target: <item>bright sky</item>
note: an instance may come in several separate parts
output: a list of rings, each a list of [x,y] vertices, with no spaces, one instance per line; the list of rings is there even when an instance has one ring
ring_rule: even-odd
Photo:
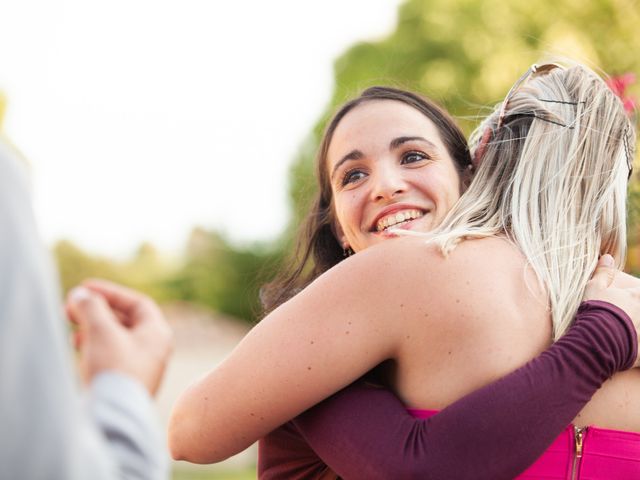
[[[287,171],[300,145],[328,101],[333,87],[333,60],[356,41],[382,38],[394,29],[399,0],[325,0],[318,2],[288,0],[250,1],[177,0],[0,0],[0,88],[10,100],[4,123],[5,132],[33,163],[36,214],[47,243],[66,237],[93,253],[121,256],[132,252],[139,243],[147,239],[165,251],[178,251],[195,225],[221,229],[236,240],[245,241],[274,238],[287,223]]]

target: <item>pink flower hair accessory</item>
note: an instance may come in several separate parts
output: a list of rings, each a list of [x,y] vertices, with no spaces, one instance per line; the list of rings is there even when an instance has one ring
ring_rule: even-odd
[[[606,82],[610,89],[621,99],[625,111],[630,115],[639,108],[637,100],[634,96],[628,95],[626,91],[628,86],[636,82],[636,74],[629,72],[624,74],[608,78]]]

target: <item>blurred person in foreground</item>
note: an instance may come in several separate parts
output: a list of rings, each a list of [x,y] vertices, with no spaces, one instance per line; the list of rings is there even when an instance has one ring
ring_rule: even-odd
[[[32,211],[26,165],[0,136],[0,326],[0,423],[2,430],[0,441],[0,478],[10,480],[60,479],[167,479],[168,464],[164,439],[154,417],[151,395],[156,394],[171,348],[171,333],[158,308],[143,296],[121,287],[120,303],[108,305],[108,300],[82,287],[74,289],[68,298],[67,311],[72,321],[77,324],[76,342],[79,352],[79,365],[86,390],[82,396],[75,382],[72,359],[66,339],[58,287],[50,259],[38,235]]]

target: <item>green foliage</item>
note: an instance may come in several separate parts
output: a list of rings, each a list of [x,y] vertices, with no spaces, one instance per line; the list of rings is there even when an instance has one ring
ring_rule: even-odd
[[[99,256],[93,256],[83,251],[71,242],[63,239],[55,245],[53,252],[58,265],[63,291],[66,292],[87,278],[94,277],[102,278],[123,284],[144,292],[161,301],[176,299],[165,287],[166,278],[172,275],[173,269],[164,263],[153,246],[149,244],[141,245],[133,258],[127,261],[119,262]]]
[[[217,233],[195,228],[192,232],[183,258],[178,262],[171,263],[162,259],[151,244],[142,244],[132,259],[119,262],[88,254],[68,241],[58,242],[54,250],[63,286],[65,292],[85,279],[91,277],[105,278],[145,292],[160,302],[177,301],[187,301],[204,305],[227,315],[250,322],[256,321],[260,310],[258,295],[260,287],[271,278],[281,260],[282,250],[258,245],[241,248],[232,245]]]
[[[357,43],[335,61],[335,88],[327,109],[320,118],[291,169],[291,197],[295,212],[294,221],[300,218],[314,190],[310,188],[314,155],[324,126],[330,114],[336,107],[369,86],[383,84],[418,91],[436,100],[456,115],[463,128],[468,134],[491,106],[500,101],[516,78],[534,62],[551,57],[571,57],[613,74],[629,71],[640,72],[640,58],[634,53],[640,45],[640,5],[630,0],[569,1],[531,0],[524,2],[504,2],[496,0],[408,0],[400,7],[397,27],[391,35],[379,41]]]
[[[233,246],[216,232],[209,232],[197,227],[192,232],[187,248],[185,265],[165,284],[175,297],[209,306],[221,312],[250,321],[256,320],[260,310],[258,296],[260,287],[272,276],[269,266],[279,264],[281,252],[276,249],[258,245],[242,248]]]

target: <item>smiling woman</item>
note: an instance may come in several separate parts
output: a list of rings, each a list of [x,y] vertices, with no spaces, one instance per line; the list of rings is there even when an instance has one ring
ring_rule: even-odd
[[[294,255],[273,282],[263,288],[261,298],[266,313],[290,298],[323,273],[363,246],[378,242],[388,236],[378,232],[378,220],[383,220],[388,228],[395,218],[397,224],[405,220],[404,215],[415,216],[416,211],[428,218],[418,223],[430,224],[427,228],[432,228],[441,220],[460,194],[470,183],[472,176],[472,165],[465,137],[450,115],[435,103],[411,92],[385,87],[372,87],[362,92],[360,96],[344,104],[336,113],[328,125],[318,151],[315,174],[319,184],[318,193],[300,231]],[[416,208],[412,205],[402,213],[402,218],[390,216],[395,206],[385,214],[379,206],[389,200],[377,200],[376,217],[366,218],[351,226],[338,220],[338,211],[358,216],[356,202],[365,203],[368,197],[356,192],[367,189],[389,189],[384,171],[392,166],[398,181],[406,182],[416,171],[432,191],[438,191],[439,208],[431,204],[434,200],[425,198],[420,200],[429,203]],[[348,203],[343,207],[335,203],[338,195]],[[343,230],[348,230],[353,239],[353,245]],[[441,187],[435,184],[441,177],[445,184]],[[399,188],[413,187],[413,180]],[[367,177],[373,176],[373,185]],[[426,211],[430,205],[435,211]],[[359,126],[360,119],[366,123]],[[376,141],[369,147],[370,140]]]
[[[407,230],[428,231],[438,225],[457,200],[461,192],[460,174],[433,121],[411,106],[393,100],[379,100],[366,103],[346,114],[334,132],[327,157],[327,166],[331,171],[331,186],[334,200],[337,237],[344,249],[352,248],[356,252],[381,241],[388,235],[387,228],[393,226]]]

